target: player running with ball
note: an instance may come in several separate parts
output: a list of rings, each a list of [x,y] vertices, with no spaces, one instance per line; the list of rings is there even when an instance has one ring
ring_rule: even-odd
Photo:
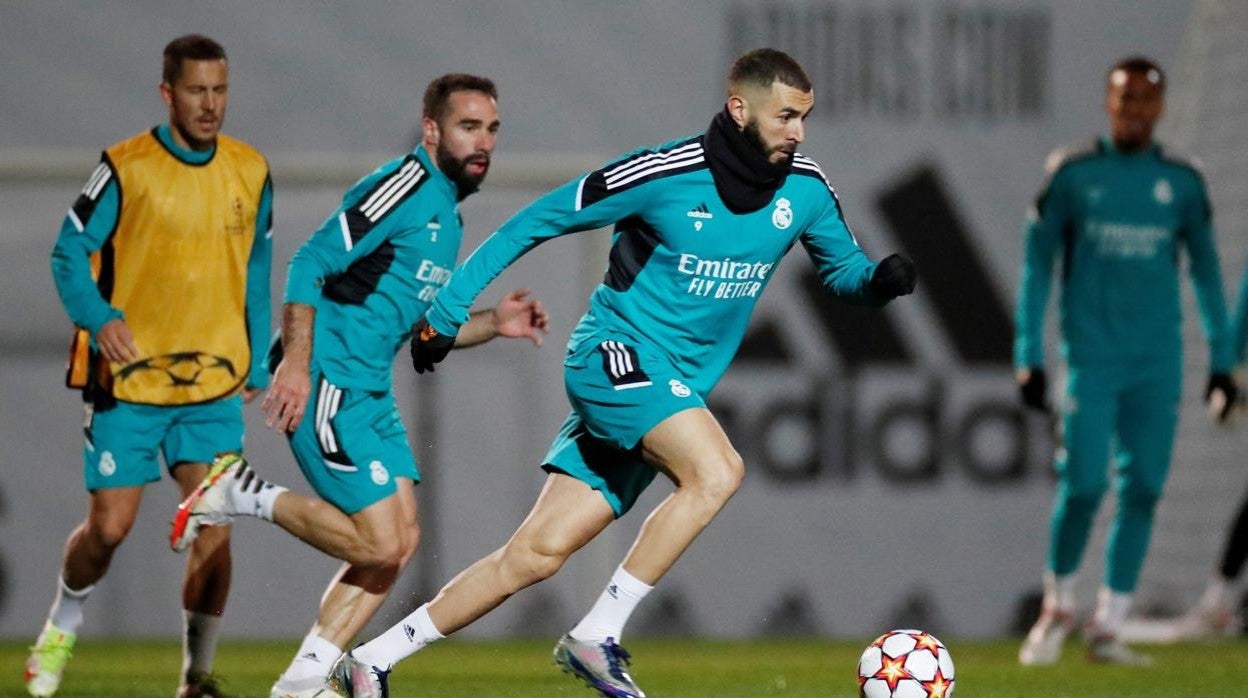
[[[629,509],[658,472],[675,482],[676,490],[650,514],[633,546],[591,610],[555,647],[556,662],[607,696],[638,698],[644,694],[627,672],[629,656],[619,643],[628,616],[739,488],[745,466],[704,401],[727,368],[745,332],[751,312],[780,259],[798,241],[806,248],[828,293],[859,304],[879,306],[914,289],[913,263],[897,254],[875,264],[864,254],[846,225],[839,203],[818,165],[796,151],[815,101],[810,80],[795,59],[777,50],[762,49],[741,56],[730,69],[727,103],[704,134],[637,151],[559,188],[519,212],[471,255],[437,296],[411,343],[416,370],[430,370],[457,341],[473,299],[505,268],[541,242],[562,235],[615,224],[614,241],[605,278],[592,295],[589,310],[572,335],[565,360],[565,380],[572,411],[543,462],[549,477],[530,514],[507,543],[457,576],[431,601],[373,640],[345,655],[334,672],[349,696],[385,696],[388,673],[396,662],[485,615],[514,593],[554,574],[568,558]]]

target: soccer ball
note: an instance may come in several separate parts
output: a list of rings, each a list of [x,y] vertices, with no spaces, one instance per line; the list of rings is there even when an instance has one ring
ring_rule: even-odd
[[[950,698],[954,691],[954,666],[949,652],[937,638],[923,631],[911,629],[901,629],[891,631],[879,637],[864,650],[858,664],[859,698]]]

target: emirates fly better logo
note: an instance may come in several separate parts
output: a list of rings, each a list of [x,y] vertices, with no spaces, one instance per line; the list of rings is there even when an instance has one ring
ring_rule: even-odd
[[[715,259],[703,259],[694,254],[682,253],[677,264],[677,271],[692,277],[685,291],[689,294],[716,299],[729,299],[745,297],[757,297],[774,266],[774,263],[738,261],[731,258]]]

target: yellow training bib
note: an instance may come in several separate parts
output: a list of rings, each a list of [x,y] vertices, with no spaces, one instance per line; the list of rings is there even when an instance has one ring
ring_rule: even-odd
[[[247,378],[251,359],[245,309],[248,263],[256,230],[256,216],[269,169],[262,155],[246,143],[218,135],[215,154],[204,164],[191,164],[177,158],[151,133],[143,133],[105,151],[118,179],[121,208],[116,230],[100,253],[102,286],[111,286],[110,303],[123,312],[142,358],[128,365],[112,364],[113,396],[125,401],[158,405],[192,404],[225,397],[239,389]]]

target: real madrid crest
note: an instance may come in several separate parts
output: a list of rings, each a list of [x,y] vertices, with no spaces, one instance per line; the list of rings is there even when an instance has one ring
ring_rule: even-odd
[[[782,197],[776,201],[775,208],[772,214],[772,221],[774,226],[778,229],[787,229],[793,223],[793,213],[790,201],[786,198]]]
[[[242,235],[246,230],[243,204],[242,199],[236,196],[233,199],[230,207],[232,216],[225,226],[227,233],[235,235]]]
[[[673,395],[679,398],[689,397],[691,394],[691,389],[679,380],[671,379],[673,380],[669,380],[669,386]]]
[[[1161,178],[1155,184],[1153,190],[1153,196],[1156,202],[1163,205],[1171,204],[1173,197],[1173,193],[1171,185],[1167,179]]]

